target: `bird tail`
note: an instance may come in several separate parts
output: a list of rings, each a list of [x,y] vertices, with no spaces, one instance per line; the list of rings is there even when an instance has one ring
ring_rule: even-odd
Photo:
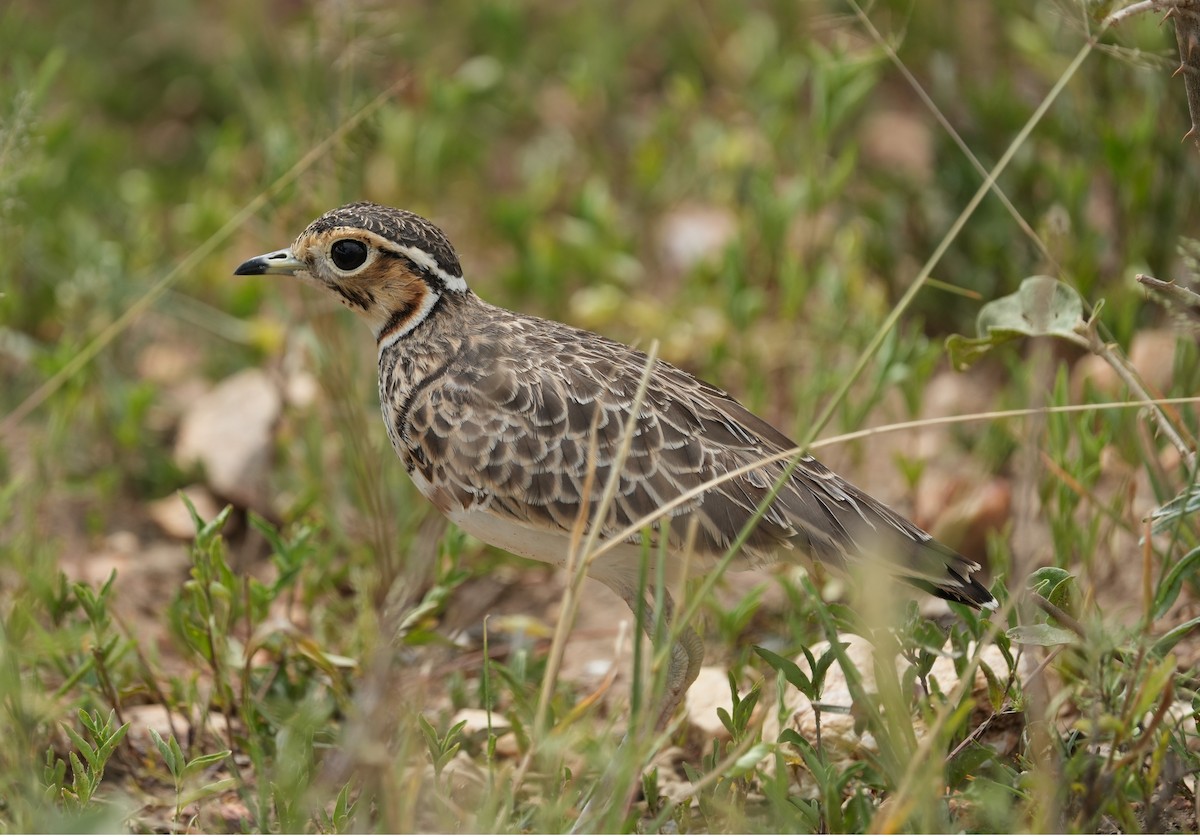
[[[943,599],[986,610],[995,610],[999,604],[993,595],[978,581],[971,576],[982,569],[979,564],[966,558],[943,544],[931,538],[925,542],[913,544],[914,550],[922,553],[904,569],[927,568],[933,571],[916,574],[902,573],[901,578],[908,583]]]

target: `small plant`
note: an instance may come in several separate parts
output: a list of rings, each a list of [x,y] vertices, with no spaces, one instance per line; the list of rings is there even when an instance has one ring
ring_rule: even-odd
[[[174,820],[178,824],[185,805],[216,795],[235,785],[235,780],[229,777],[203,785],[184,797],[185,781],[208,767],[220,763],[232,754],[231,749],[197,756],[189,760],[185,757],[174,736],[170,734],[165,742],[155,728],[149,730],[152,741],[162,757],[173,779],[175,788],[175,803]]]
[[[443,734],[439,734],[435,728],[424,715],[418,715],[418,720],[431,760],[436,778],[440,780],[442,772],[446,766],[458,753],[462,744],[462,731],[467,721],[461,721],[451,727]]]
[[[68,754],[72,776],[70,785],[65,783],[65,765],[61,759],[54,757],[52,750],[48,751],[43,776],[50,791],[76,810],[82,810],[93,803],[104,775],[105,767],[129,729],[129,723],[117,725],[115,709],[103,716],[97,711],[78,710],[77,718],[87,734],[82,734],[66,723],[60,726],[76,748]]]
[[[323,833],[344,834],[351,832],[358,807],[358,802],[351,802],[352,784],[348,782],[342,786],[330,811],[318,810],[316,816],[319,831]]]
[[[806,674],[796,663],[768,649],[755,645],[754,650],[770,667],[783,676],[785,680],[809,699],[813,707],[815,727],[815,747],[821,749],[821,706],[820,702],[826,676],[830,667],[837,658],[836,648],[832,645],[817,659],[807,647],[802,646],[801,650],[809,664],[810,674]]]
[[[731,671],[728,675],[731,696],[732,712],[728,711],[723,707],[717,707],[717,715],[722,724],[730,733],[731,739],[735,746],[746,740],[747,736],[751,734],[750,722],[752,715],[761,695],[761,682],[755,683],[745,697],[740,696],[736,680]]]

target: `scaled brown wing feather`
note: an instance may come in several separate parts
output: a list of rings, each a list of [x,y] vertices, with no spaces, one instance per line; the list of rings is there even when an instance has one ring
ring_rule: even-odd
[[[411,437],[424,448],[425,461],[438,464],[434,482],[451,486],[450,493],[465,506],[485,509],[525,526],[570,529],[577,518],[586,479],[589,442],[596,433],[596,467],[588,502],[595,509],[620,446],[625,422],[647,363],[645,354],[592,334],[527,317],[519,325],[495,341],[470,344],[450,371],[410,411]],[[699,484],[795,447],[791,440],[718,389],[659,361],[639,412],[613,504],[601,525],[601,535],[611,537]],[[780,552],[797,547],[816,560],[836,564],[867,546],[887,551],[899,574],[941,595],[957,596],[941,587],[958,588],[977,566],[936,542],[912,524],[809,457],[802,458],[742,548],[743,555],[756,565],[773,561]],[[679,547],[692,517],[698,522],[695,549],[711,557],[721,556],[767,496],[788,463],[776,461],[731,478],[689,500],[671,513],[670,542]]]

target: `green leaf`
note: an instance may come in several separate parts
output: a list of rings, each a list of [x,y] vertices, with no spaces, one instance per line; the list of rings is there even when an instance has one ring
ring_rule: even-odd
[[[1176,644],[1200,624],[1200,617],[1196,617],[1180,625],[1163,635],[1153,646],[1152,651],[1156,656],[1166,656]]]
[[[719,720],[732,737],[737,738],[738,732],[730,715],[723,707],[717,707],[716,712]]]
[[[53,746],[47,748],[44,767],[42,773],[43,783],[53,788],[60,788],[63,784],[65,778],[66,766],[66,762],[55,754]]]
[[[160,735],[154,728],[150,728],[149,733],[152,741],[162,757],[172,776],[176,778],[180,776],[179,764],[177,760],[173,749]]]
[[[958,334],[952,334],[945,340],[945,347],[953,367],[957,371],[966,371],[981,359],[992,349],[1015,338],[1015,335],[1006,337],[969,338]]]
[[[1176,658],[1171,654],[1167,654],[1160,663],[1143,676],[1143,683],[1132,712],[1129,717],[1133,722],[1139,722],[1142,718],[1152,707],[1160,702],[1163,693],[1176,672]]]
[[[430,753],[435,759],[440,750],[440,742],[436,730],[424,715],[419,714],[417,719],[419,726],[426,741],[427,747]]]
[[[802,693],[811,698],[812,683],[796,663],[760,646],[754,646],[753,650],[766,662]]]
[[[996,754],[991,748],[972,741],[948,765],[947,778],[951,787],[958,787],[962,785],[985,764],[995,758]]]
[[[782,730],[779,735],[777,741],[778,744],[790,744],[802,752],[806,748],[811,746],[806,739],[801,736],[799,732],[789,727]]]
[[[1185,555],[1182,559],[1173,566],[1159,585],[1155,597],[1153,619],[1161,618],[1175,602],[1180,592],[1184,580],[1195,573],[1200,561],[1200,546]]]
[[[991,668],[982,658],[979,662],[979,668],[986,680],[988,692],[989,702],[994,713],[998,713],[1002,710],[1005,694],[1004,686]]]
[[[743,732],[748,728],[753,711],[761,695],[762,681],[755,683],[745,697],[738,701],[734,707],[734,719],[739,729]],[[733,686],[733,678],[731,673],[731,686]]]
[[[447,749],[442,754],[435,762],[435,773],[440,774],[444,768],[454,757],[458,752],[461,744],[456,742]]]
[[[512,731],[517,741],[518,747],[522,755],[528,751],[531,743],[530,735],[517,713],[511,713],[508,717]]]
[[[445,736],[446,741],[459,737],[466,725],[467,721],[463,719],[448,730]]]
[[[195,544],[198,549],[207,550],[211,545],[213,540],[223,528],[233,510],[232,505],[226,505],[218,515],[210,522],[205,522],[196,510],[189,497],[181,491],[177,493],[186,507],[196,529]]]
[[[238,780],[234,777],[226,777],[204,785],[191,792],[180,797],[180,804],[185,806],[194,802],[224,793],[238,785]]]
[[[102,766],[102,762],[97,765],[98,759],[98,754],[95,748],[77,732],[72,728],[62,723],[62,728],[80,753],[82,753],[88,763],[93,769],[97,769]]]
[[[945,343],[953,364],[960,372],[967,369],[990,350],[1015,339],[1036,336],[1053,336],[1086,347],[1088,342],[1079,334],[1079,328],[1085,325],[1082,300],[1076,291],[1068,285],[1049,276],[1033,276],[1025,279],[1016,293],[992,301],[982,307],[977,318],[977,338],[970,338],[960,335],[951,335]]]
[[[92,734],[93,738],[98,740],[104,737],[104,730],[105,724],[100,718],[98,711],[90,714],[84,710],[81,709],[76,713],[83,727]]]
[[[1009,332],[1019,335],[1051,335],[1078,340],[1077,327],[1083,323],[1083,303],[1077,292],[1067,284],[1047,276],[1033,276],[1023,280],[1017,292],[983,306],[977,320],[977,330],[982,336],[998,332]]]
[[[1034,592],[1042,596],[1055,606],[1066,612],[1070,612],[1074,609],[1073,602],[1077,600],[1074,576],[1066,570],[1055,567],[1042,567],[1030,574],[1029,588]]]
[[[37,69],[31,89],[36,100],[41,100],[54,77],[58,75],[65,62],[67,50],[60,46],[49,51]]]
[[[658,806],[659,798],[658,770],[656,767],[645,772],[642,777],[642,784],[643,796],[652,809]]]
[[[127,722],[118,728],[103,742],[100,752],[106,762],[115,749],[124,738],[131,727],[131,723]]]
[[[210,765],[221,762],[230,756],[232,751],[227,749],[217,752],[198,756],[186,764],[185,773],[191,773],[202,769]]]
[[[332,821],[340,833],[345,831],[350,817],[353,813],[358,803],[350,803],[349,796],[351,788],[351,783],[347,782],[342,788],[336,799],[332,814]]]
[[[1013,641],[1025,645],[1048,646],[1066,645],[1075,642],[1077,638],[1076,634],[1069,630],[1045,624],[1017,626],[1009,629],[1005,634]]]
[[[838,653],[849,647],[849,643],[842,643],[838,642],[830,645],[820,659],[816,661],[812,668],[813,674],[813,685],[814,699],[819,699],[823,690],[825,678],[831,666],[837,659]],[[812,655],[808,649],[804,649],[807,658],[812,662]]]
[[[1174,526],[1180,519],[1193,514],[1200,513],[1200,486],[1193,483],[1184,487],[1179,495],[1153,511],[1147,518],[1152,521],[1152,533],[1161,534]]]
[[[85,804],[90,801],[91,791],[94,786],[90,780],[90,775],[77,754],[73,751],[68,754],[72,770],[72,782],[70,789],[74,794],[78,801]]]
[[[760,741],[736,759],[731,769],[730,776],[739,776],[752,770],[764,759],[770,754],[771,749],[769,745]]]

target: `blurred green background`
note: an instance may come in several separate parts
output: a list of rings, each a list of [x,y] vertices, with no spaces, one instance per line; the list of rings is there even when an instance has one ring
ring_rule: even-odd
[[[582,3],[17,3],[0,11],[4,96],[0,140],[0,304],[6,382],[0,404],[10,410],[309,150],[380,93],[398,82],[397,92],[190,270],[67,389],[112,393],[75,418],[80,442],[124,428],[118,446],[155,446],[138,417],[97,414],[155,401],[139,384],[134,359],[148,340],[184,338],[210,378],[269,357],[288,318],[274,299],[291,291],[229,275],[244,256],[286,244],[316,214],[349,199],[370,199],[422,212],[449,231],[476,291],[502,305],[560,318],[630,341],[662,340],[665,357],[718,381],[798,436],[981,180],[845,5],[836,2]],[[1167,80],[1173,46],[1154,21],[1138,19],[1093,54],[999,181],[1000,185],[1045,244],[1041,253],[995,198],[987,199],[934,271],[935,278],[978,294],[976,300],[928,289],[904,320],[902,344],[914,369],[936,362],[938,337],[970,328],[980,301],[1009,293],[1028,274],[1050,271],[1091,297],[1108,296],[1107,323],[1120,341],[1156,316],[1129,280],[1135,270],[1174,275],[1178,234],[1197,225],[1196,168],[1189,159],[1182,85]],[[994,163],[1095,24],[1092,5],[1006,2],[982,4],[876,3],[870,15],[985,167]],[[135,478],[162,494],[173,480],[150,463]],[[851,398],[848,425],[863,416]]]
[[[719,383],[790,434],[801,437],[982,180],[849,7],[841,2],[565,2],[505,0],[416,2],[5,1],[0,20],[0,421],[134,306],[154,301],[20,423],[6,424],[0,455],[0,585],[6,609],[41,627],[50,658],[87,634],[57,590],[60,560],[85,560],[115,530],[152,534],[143,505],[196,481],[171,455],[178,422],[196,388],[249,367],[287,370],[298,352],[311,360],[321,387],[314,407],[292,413],[276,441],[271,479],[277,524],[320,518],[327,529],[305,603],[340,584],[366,586],[380,548],[398,555],[428,513],[389,457],[376,414],[371,340],[349,316],[298,287],[230,275],[244,258],[284,246],[315,216],[346,200],[368,199],[421,212],[450,234],[474,290],[493,303],[570,322],[643,347],[656,338],[666,359]],[[1104,321],[1119,343],[1166,319],[1132,281],[1140,270],[1169,280],[1184,271],[1177,243],[1200,223],[1200,184],[1183,91],[1170,30],[1149,15],[1105,36],[998,181],[1042,243],[1030,241],[995,196],[985,200],[932,273],[944,286],[925,288],[825,432],[859,429],[886,398],[900,394],[898,419],[918,415],[930,376],[946,367],[941,340],[952,332],[972,333],[976,310],[1037,272],[1062,278],[1092,302],[1105,297]],[[1096,26],[1107,4],[1022,0],[958,3],[882,1],[868,6],[868,16],[986,168],[994,164]],[[58,713],[96,699],[87,679],[60,691],[64,676],[22,660],[5,687],[10,698],[35,684],[53,688],[54,700],[25,707],[23,752],[41,754]],[[1018,353],[993,363],[994,407],[1025,407],[1031,386]],[[957,440],[990,471],[1004,470],[1016,441],[1009,431],[976,429]],[[241,226],[212,236],[366,106],[370,114],[314,158]],[[354,599],[313,608],[324,641],[363,603]],[[1175,394],[1195,394],[1197,371],[1180,364]],[[858,473],[872,472],[852,451],[841,454]],[[0,766],[11,772],[21,757],[7,750]]]

